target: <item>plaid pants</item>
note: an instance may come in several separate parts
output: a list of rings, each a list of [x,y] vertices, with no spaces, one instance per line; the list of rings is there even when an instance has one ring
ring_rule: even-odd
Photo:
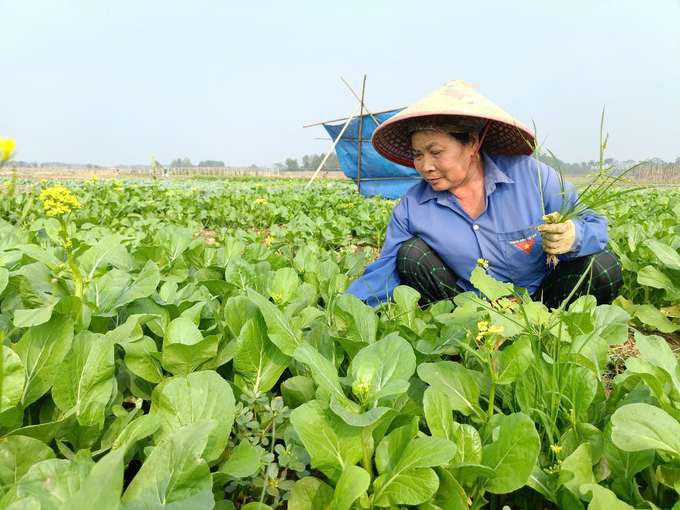
[[[584,294],[594,295],[598,304],[610,304],[617,296],[623,282],[620,263],[612,251],[606,248],[602,252],[568,261],[560,261],[554,270],[547,276],[531,298],[542,302],[550,308],[557,308],[576,286],[593,258],[590,275],[585,277],[573,296],[572,301]],[[397,256],[397,267],[402,284],[415,288],[421,295],[419,305],[424,306],[437,301],[451,299],[457,294],[463,291],[457,284],[458,277],[425,242],[418,238],[413,238],[402,243]]]

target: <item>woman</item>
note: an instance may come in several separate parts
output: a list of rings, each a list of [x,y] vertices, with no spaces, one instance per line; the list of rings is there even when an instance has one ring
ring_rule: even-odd
[[[599,304],[610,303],[617,295],[622,282],[620,265],[613,253],[606,248],[608,238],[606,218],[595,215],[556,224],[545,224],[541,216],[561,209],[563,199],[573,204],[577,193],[562,194],[558,176],[554,170],[530,157],[534,135],[530,130],[464,83],[455,80],[380,125],[373,134],[372,142],[376,150],[390,161],[415,168],[424,180],[408,190],[393,210],[380,258],[368,266],[361,277],[350,286],[349,292],[373,306],[386,300],[400,283],[420,291],[422,305],[453,297],[460,292],[475,290],[468,279],[478,262],[483,264],[494,278],[526,289],[534,300],[541,300],[549,307],[557,307],[571,293],[594,258],[590,271],[573,296],[588,292],[595,296]],[[546,263],[547,254],[555,254],[560,261],[555,268]]]

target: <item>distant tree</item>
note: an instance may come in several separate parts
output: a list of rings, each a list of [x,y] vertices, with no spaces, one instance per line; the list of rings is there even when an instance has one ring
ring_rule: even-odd
[[[252,169],[259,169],[259,168],[256,164],[252,164],[247,168]]]
[[[667,163],[662,159],[657,157],[656,157],[654,157],[649,160],[649,163],[657,165],[663,165]]]
[[[297,159],[287,158],[285,161],[286,169],[287,171],[292,172],[296,172],[300,171],[300,168]]]
[[[193,165],[189,158],[185,157],[182,161],[182,166],[185,167],[193,167]]]
[[[278,162],[273,164],[273,167],[280,171],[286,168],[286,165],[282,163]]]
[[[173,159],[170,164],[170,167],[176,168],[181,167],[183,166],[182,161],[182,159],[178,158],[174,159]]]
[[[222,168],[226,166],[225,165],[223,161],[211,160],[204,160],[206,161],[202,161],[197,165],[200,167],[218,167]]]
[[[302,169],[306,171],[310,171],[312,164],[312,159],[315,155],[311,155],[311,159],[309,154],[302,157]]]

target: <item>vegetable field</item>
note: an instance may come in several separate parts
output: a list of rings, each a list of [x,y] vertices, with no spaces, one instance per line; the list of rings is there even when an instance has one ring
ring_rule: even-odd
[[[306,190],[302,182],[281,179],[185,180],[97,180],[82,181],[7,181],[0,195],[0,334],[3,338],[0,413],[0,509],[194,510],[263,509],[319,510],[398,509],[677,509],[680,487],[680,368],[669,342],[680,328],[680,189],[636,191],[608,205],[612,246],[623,262],[625,284],[614,306],[597,306],[591,297],[581,297],[568,308],[550,311],[521,290],[492,279],[480,265],[471,280],[486,299],[470,292],[419,310],[417,292],[405,286],[396,289],[393,302],[375,310],[343,291],[379,253],[394,202],[359,197],[350,183],[319,181]],[[605,384],[610,348],[633,342],[641,357],[627,358],[624,371]]]

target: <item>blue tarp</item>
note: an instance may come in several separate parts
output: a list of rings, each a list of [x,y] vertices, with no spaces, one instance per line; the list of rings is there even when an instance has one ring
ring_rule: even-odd
[[[379,155],[369,141],[361,143],[361,194],[367,197],[375,196],[379,194],[385,198],[394,199],[400,198],[406,190],[420,181],[412,179],[383,180],[373,181],[364,179],[391,177],[420,177],[416,170],[393,163]],[[339,162],[345,175],[357,182],[358,157],[359,119],[358,117],[351,121],[335,149]],[[362,140],[370,140],[377,125],[370,115],[363,116],[362,135]],[[346,121],[335,124],[324,124],[324,127],[333,139],[337,138]],[[401,110],[373,115],[378,122],[383,123]]]

